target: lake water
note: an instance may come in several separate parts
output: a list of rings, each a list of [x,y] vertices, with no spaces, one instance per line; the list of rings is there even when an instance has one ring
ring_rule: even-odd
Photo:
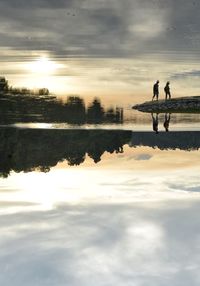
[[[4,125],[0,129],[1,176],[0,183],[0,227],[1,231],[0,244],[1,248],[0,259],[1,272],[0,285],[68,285],[72,286],[133,285],[163,286],[168,285],[199,285],[200,281],[199,267],[200,261],[199,247],[200,243],[200,222],[199,217],[200,195],[200,182],[199,178],[200,166],[200,114],[170,114],[169,132],[165,131],[163,124],[166,115],[159,114],[158,134],[152,130],[152,114],[146,114],[127,109],[123,123],[91,124],[78,125],[42,123],[20,124],[8,126]]]

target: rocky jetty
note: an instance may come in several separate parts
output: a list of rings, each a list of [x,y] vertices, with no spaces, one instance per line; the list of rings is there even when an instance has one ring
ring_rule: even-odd
[[[152,113],[153,112],[161,113],[164,112],[176,112],[174,113],[183,112],[193,112],[200,113],[200,96],[196,96],[192,97],[185,97],[175,98],[168,100],[149,101],[141,104],[137,104],[131,108],[138,110],[139,111]]]

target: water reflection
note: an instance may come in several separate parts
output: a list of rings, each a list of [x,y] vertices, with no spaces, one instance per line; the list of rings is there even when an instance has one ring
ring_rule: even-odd
[[[55,129],[26,129],[7,127],[2,127],[0,130],[0,154],[1,158],[0,165],[0,173],[1,177],[8,177],[11,171],[20,172],[30,172],[36,170],[43,172],[48,172],[52,166],[56,166],[58,162],[66,161],[69,166],[76,166],[82,164],[88,157],[92,159],[94,163],[99,163],[104,153],[116,154],[123,153],[124,144],[134,147],[145,146],[162,150],[173,150],[177,149],[191,151],[200,149],[200,131],[184,131],[162,132],[155,135],[155,132],[115,130],[97,130],[71,129],[67,130]]]
[[[166,113],[165,116],[164,124],[163,125],[167,133],[169,130],[169,125],[171,117],[170,113]]]
[[[189,151],[192,150],[198,150],[200,147],[200,132],[198,131],[174,131],[172,132],[160,132],[156,135],[152,132],[133,132],[132,135],[130,146],[134,147],[139,146],[146,146],[154,148],[158,148],[162,150],[166,150],[170,149],[174,150],[177,149]]]
[[[153,131],[157,132],[155,133],[158,134],[158,122],[159,124],[158,119],[158,114],[157,114],[154,116],[153,112],[151,115],[152,117]]]
[[[151,113],[152,122],[153,132],[154,130],[157,135],[159,132],[159,115],[160,114],[156,113],[157,114]],[[163,125],[166,132],[170,131],[169,130],[169,125],[171,117],[171,114],[169,113],[165,113],[164,117],[164,121]]]
[[[87,154],[97,164],[100,160],[104,152],[115,153],[113,152],[119,153],[123,152],[123,145],[130,142],[131,135],[131,131],[109,130],[81,130],[37,129],[0,128],[0,157],[1,155],[0,168],[1,176],[6,177],[8,176],[11,170],[18,172],[22,171],[29,172],[37,168],[42,172],[46,172],[50,170],[50,167],[55,166],[60,161],[66,160],[70,166],[78,165],[84,162]]]

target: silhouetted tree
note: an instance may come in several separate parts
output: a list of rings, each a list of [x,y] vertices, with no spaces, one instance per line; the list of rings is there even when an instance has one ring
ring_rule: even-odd
[[[49,95],[49,90],[46,88],[43,88],[39,89],[39,93],[38,91],[39,95]]]
[[[65,104],[68,121],[72,123],[76,123],[80,124],[85,122],[86,116],[85,104],[83,100],[79,97],[75,97],[71,96],[67,98],[67,100],[66,104]]]
[[[7,91],[8,89],[8,81],[4,78],[6,77],[0,77],[0,91]]]
[[[91,105],[89,105],[87,112],[87,117],[89,122],[91,122],[91,121],[95,123],[97,123],[103,121],[104,112],[104,108],[102,107],[99,99],[94,99],[94,100]]]

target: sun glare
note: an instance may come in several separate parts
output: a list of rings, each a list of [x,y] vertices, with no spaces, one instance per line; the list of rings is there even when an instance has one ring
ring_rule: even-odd
[[[26,86],[27,88],[34,89],[45,87],[47,88],[51,91],[49,92],[64,93],[66,89],[66,85],[67,85],[69,81],[69,77],[65,78],[62,74],[65,67],[64,63],[55,61],[49,57],[44,55],[36,58],[28,62],[22,64],[22,69],[26,72],[23,77],[21,81],[18,78],[17,85],[20,86]]]
[[[55,73],[60,66],[60,65],[46,57],[40,57],[34,61],[27,64],[26,66],[29,71],[36,74],[45,74],[47,75]]]

